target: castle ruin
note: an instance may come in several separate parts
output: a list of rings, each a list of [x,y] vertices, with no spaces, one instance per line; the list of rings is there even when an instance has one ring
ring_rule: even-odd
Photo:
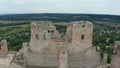
[[[53,23],[49,21],[37,21],[31,23],[31,37],[30,42],[26,43],[23,43],[23,48],[14,54],[11,60],[9,59],[11,56],[13,54],[8,53],[7,41],[6,40],[2,40],[1,43],[0,55],[5,56],[3,55],[10,54],[6,56],[8,56],[11,55],[5,60],[9,60],[11,62],[6,62],[6,63],[10,63],[10,65],[8,64],[6,68],[14,68],[12,67],[19,68],[23,68],[26,66],[35,66],[49,68],[47,67],[54,68],[107,68],[107,61],[108,55],[105,51],[103,58],[101,58],[100,53],[100,48],[92,45],[92,41],[93,25],[91,22],[86,21],[82,21],[70,22],[67,28],[67,30],[65,34],[64,33],[60,34]],[[110,68],[120,68],[120,41],[116,41],[115,44],[112,54],[113,54],[112,59],[110,66]],[[20,62],[25,65],[23,66],[15,65]],[[5,59],[1,59],[2,62]],[[5,67],[3,64],[2,67]],[[21,58],[23,59],[20,59]]]
[[[46,67],[50,67],[67,68],[100,68],[102,64],[102,60],[100,56],[99,51],[97,51],[95,46],[92,45],[92,41],[93,25],[91,22],[85,21],[80,21],[72,22],[68,25],[66,34],[64,35],[59,34],[59,33],[56,29],[54,24],[52,22],[46,21],[36,21],[31,23],[31,38],[29,43],[23,43],[23,53],[24,63],[25,65]]]

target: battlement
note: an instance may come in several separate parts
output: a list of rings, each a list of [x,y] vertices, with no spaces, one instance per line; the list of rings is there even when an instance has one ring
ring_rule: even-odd
[[[36,22],[32,22],[31,25],[32,29],[33,28],[41,30],[40,29],[46,30],[51,29],[55,29],[54,24],[52,22],[48,21],[34,21]]]

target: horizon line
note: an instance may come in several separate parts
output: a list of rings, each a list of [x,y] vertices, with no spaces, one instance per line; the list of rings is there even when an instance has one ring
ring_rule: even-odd
[[[50,12],[48,13],[6,13],[0,14],[1,15],[13,15],[26,14],[82,14],[87,15],[85,14],[92,15],[111,15],[116,16],[120,16],[118,13],[118,15],[116,14],[104,14],[100,13],[102,14],[98,13],[61,13],[51,12],[53,13]]]

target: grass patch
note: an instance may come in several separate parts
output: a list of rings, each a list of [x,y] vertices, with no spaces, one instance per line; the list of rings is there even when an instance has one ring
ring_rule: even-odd
[[[57,25],[66,26],[70,23],[64,22],[55,22],[54,24]]]

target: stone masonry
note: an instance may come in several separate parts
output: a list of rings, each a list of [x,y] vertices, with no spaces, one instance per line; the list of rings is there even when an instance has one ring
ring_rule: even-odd
[[[2,40],[1,43],[0,55],[3,56],[7,54],[8,52],[7,41],[6,40]]]
[[[116,41],[115,43],[114,50],[114,56],[113,54],[111,64],[110,68],[120,68],[120,41]]]
[[[50,67],[67,68],[100,68],[102,64],[102,60],[100,56],[99,51],[97,51],[95,46],[92,45],[92,41],[93,25],[91,22],[85,21],[80,21],[72,22],[68,25],[66,34],[64,35],[65,37],[58,32],[55,27],[53,23],[48,21],[36,21],[31,23],[31,38],[29,43],[23,43],[23,52],[24,64],[27,65],[33,66]]]

